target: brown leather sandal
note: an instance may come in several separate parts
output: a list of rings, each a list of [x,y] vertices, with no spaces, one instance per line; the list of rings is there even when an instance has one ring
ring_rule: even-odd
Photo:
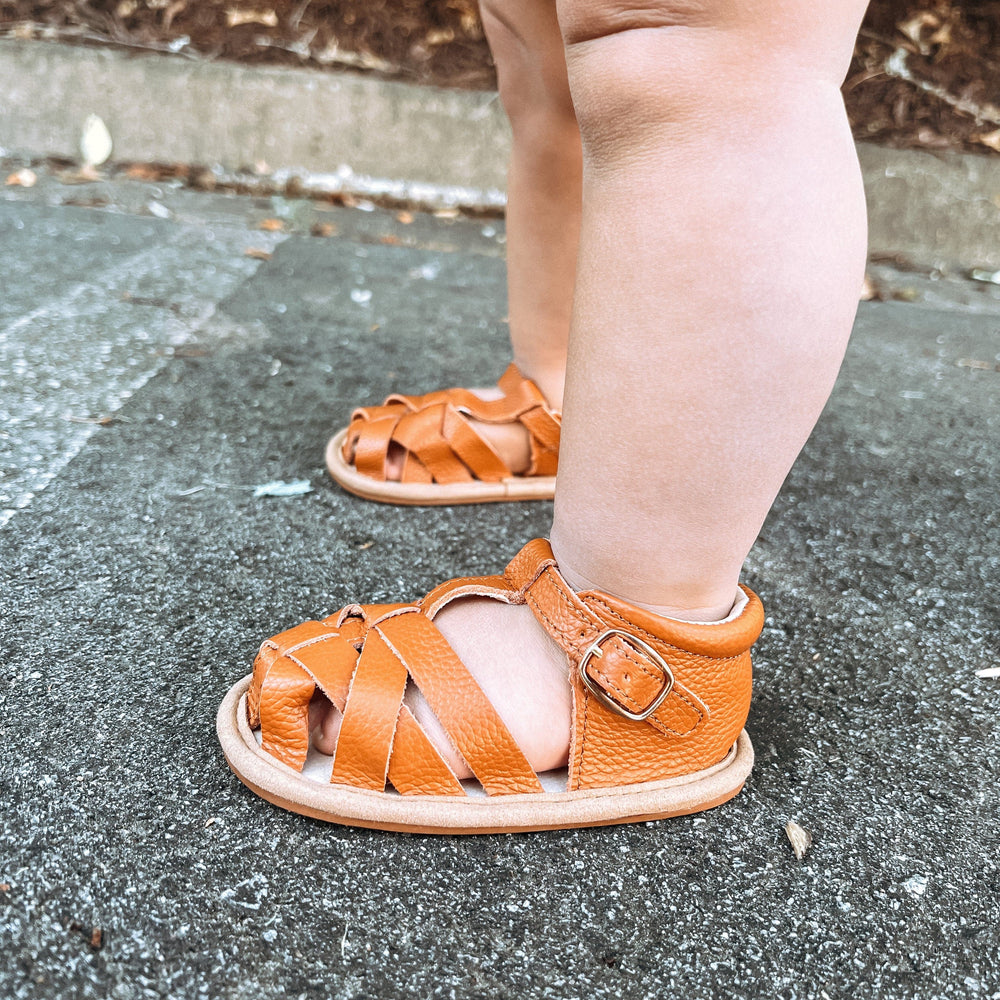
[[[697,624],[660,618],[598,591],[575,594],[560,575],[547,541],[534,540],[515,557],[502,576],[450,580],[414,604],[349,606],[322,622],[307,622],[264,642],[250,674],[231,688],[217,714],[217,732],[230,767],[257,795],[294,812],[342,824],[424,833],[512,832],[641,821],[702,811],[727,801],[741,789],[753,763],[753,748],[743,728],[752,696],[750,648],[764,625],[760,600],[745,587],[733,613],[721,624]],[[535,774],[494,708],[432,621],[451,600],[472,595],[528,606],[569,659],[574,709],[568,770]],[[477,780],[459,782],[404,702],[405,689],[416,684]],[[309,703],[320,691],[344,714],[333,758],[310,746]]]
[[[504,394],[500,399],[485,401],[466,389],[445,389],[421,396],[391,395],[382,406],[355,409],[349,426],[336,434],[327,444],[326,461],[330,474],[341,487],[367,499],[407,505],[436,505],[553,498],[560,432],[560,414],[550,408],[540,390],[511,364],[498,383]],[[531,462],[528,471],[515,476],[490,444],[470,425],[470,419],[492,424],[521,423],[530,436]],[[385,471],[388,452],[394,443],[406,452],[400,481],[387,481]]]

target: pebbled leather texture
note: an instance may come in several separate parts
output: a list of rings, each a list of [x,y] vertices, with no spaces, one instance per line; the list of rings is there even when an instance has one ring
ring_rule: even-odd
[[[309,747],[308,716],[309,702],[318,690],[344,714],[331,775],[332,782],[381,792],[389,782],[402,795],[465,795],[464,789],[403,701],[408,684],[417,685],[458,751],[489,795],[543,793],[541,784],[493,707],[432,620],[453,599],[474,595],[528,607],[567,656],[573,688],[574,717],[569,760],[568,790],[630,785],[698,772],[723,760],[745,724],[752,690],[750,649],[763,627],[763,609],[757,596],[744,587],[747,603],[737,618],[715,625],[666,620],[596,590],[576,594],[560,575],[547,540],[529,541],[501,576],[458,579],[439,585],[423,600],[409,604],[349,606],[321,622],[306,622],[262,643],[247,696],[248,722],[262,730],[262,747],[281,762],[301,771]],[[629,719],[619,709],[641,714],[669,684],[669,693],[645,720]],[[581,668],[603,697],[596,697],[581,678]]]
[[[485,401],[466,389],[445,389],[421,396],[392,395],[380,406],[355,409],[342,448],[342,458],[367,477],[384,482],[388,449],[394,444],[406,450],[400,482],[449,484],[473,481],[500,482],[513,474],[490,444],[470,424],[469,419],[491,424],[522,423],[530,437],[531,463],[526,476],[553,476],[557,469],[561,415],[549,407],[538,387],[511,364],[497,384],[504,394],[500,399]]]

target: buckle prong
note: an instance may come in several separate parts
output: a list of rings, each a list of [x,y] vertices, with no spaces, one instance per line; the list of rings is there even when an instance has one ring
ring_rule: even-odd
[[[609,628],[598,636],[584,653],[579,665],[580,677],[585,687],[606,707],[620,715],[633,721],[643,721],[649,718],[659,707],[673,689],[675,680],[671,669],[659,653],[647,643],[630,633],[620,629]],[[600,659],[604,657],[603,643],[618,635],[629,645],[650,659],[652,663],[663,675],[662,687],[650,704],[640,712],[632,712],[613,698],[588,675],[586,668],[591,659]]]

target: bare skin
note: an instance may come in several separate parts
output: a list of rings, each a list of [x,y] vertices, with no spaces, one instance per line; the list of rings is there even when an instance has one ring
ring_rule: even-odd
[[[732,606],[741,567],[778,490],[828,398],[850,334],[865,260],[866,221],[859,171],[839,91],[865,5],[864,0],[769,0],[663,0],[636,6],[617,0],[558,0],[569,85],[584,149],[582,216],[552,543],[563,573],[576,589],[595,587],[669,617],[706,621],[724,618]],[[564,764],[570,727],[566,662],[525,611],[468,599],[445,609],[436,622],[486,691],[536,770]],[[318,713],[317,743],[328,752],[334,748],[336,713]],[[422,718],[430,714],[419,698],[413,704]],[[550,47],[538,45],[536,59],[544,59]],[[535,37],[521,34],[534,53]]]

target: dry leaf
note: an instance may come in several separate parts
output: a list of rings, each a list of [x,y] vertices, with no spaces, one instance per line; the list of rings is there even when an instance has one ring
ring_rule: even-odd
[[[785,832],[796,858],[801,861],[812,846],[812,837],[811,833],[790,819],[786,824]]]
[[[313,237],[331,237],[337,233],[337,229],[334,224],[326,222],[315,222],[311,227],[310,232]]]
[[[866,274],[863,283],[861,295],[860,297],[861,301],[882,301],[883,297],[882,292],[878,284],[870,275]]]
[[[205,168],[200,168],[194,170],[189,177],[189,185],[194,188],[206,191],[211,191],[215,189],[217,185],[217,178],[211,169]]]
[[[977,142],[994,150],[1000,153],[1000,129],[984,134],[975,137]]]
[[[400,245],[402,241],[401,241],[400,237],[394,234],[387,234],[380,237],[380,243],[387,245]]]
[[[272,232],[282,231],[284,228],[284,223],[282,220],[275,218],[267,218],[262,220],[258,225],[258,228],[265,231]]]
[[[95,424],[99,426],[106,426],[111,425],[114,421],[114,417],[107,415],[103,415],[96,417],[79,417],[70,415],[65,418],[69,421],[79,423]]]
[[[414,220],[414,217],[412,213],[408,211],[399,211],[396,216],[396,220],[400,223],[406,225],[412,224]]]
[[[259,24],[269,27],[276,27],[278,23],[277,13],[273,9],[253,10],[245,10],[235,7],[229,7],[226,12],[227,24],[230,28],[245,24]]]
[[[27,168],[23,168],[8,175],[6,181],[6,186],[19,186],[27,188],[33,187],[37,181],[37,175],[31,170]]]
[[[945,22],[941,27],[930,36],[929,40],[930,44],[940,46],[949,45],[952,41],[952,26],[951,22]]]
[[[936,29],[942,25],[940,19],[928,11],[921,11],[908,20],[898,24],[897,29],[906,37],[916,44],[920,50],[921,54],[928,54],[930,50],[929,45],[923,41],[921,37],[924,29],[928,27]]]
[[[9,892],[11,887],[9,883],[4,882],[0,884],[0,893],[5,893],[5,894]]]
[[[103,945],[103,933],[102,929],[98,927],[94,927],[91,934],[90,943],[91,948],[95,950],[100,950]]]
[[[134,163],[127,168],[125,173],[126,177],[133,180],[146,181],[153,181],[161,179],[162,175],[162,171],[160,168],[150,164]]]
[[[458,218],[460,214],[460,210],[456,207],[437,209],[433,214],[436,218],[445,219],[451,219]]]
[[[254,259],[264,261],[269,261],[272,257],[272,253],[263,249],[250,247],[244,251],[244,256]]]
[[[455,39],[454,31],[450,28],[443,28],[430,31],[424,38],[425,43],[430,46],[437,46],[450,43]]]
[[[175,0],[167,5],[162,16],[162,24],[165,31],[169,29],[175,17],[186,9],[187,5],[187,0]]]

